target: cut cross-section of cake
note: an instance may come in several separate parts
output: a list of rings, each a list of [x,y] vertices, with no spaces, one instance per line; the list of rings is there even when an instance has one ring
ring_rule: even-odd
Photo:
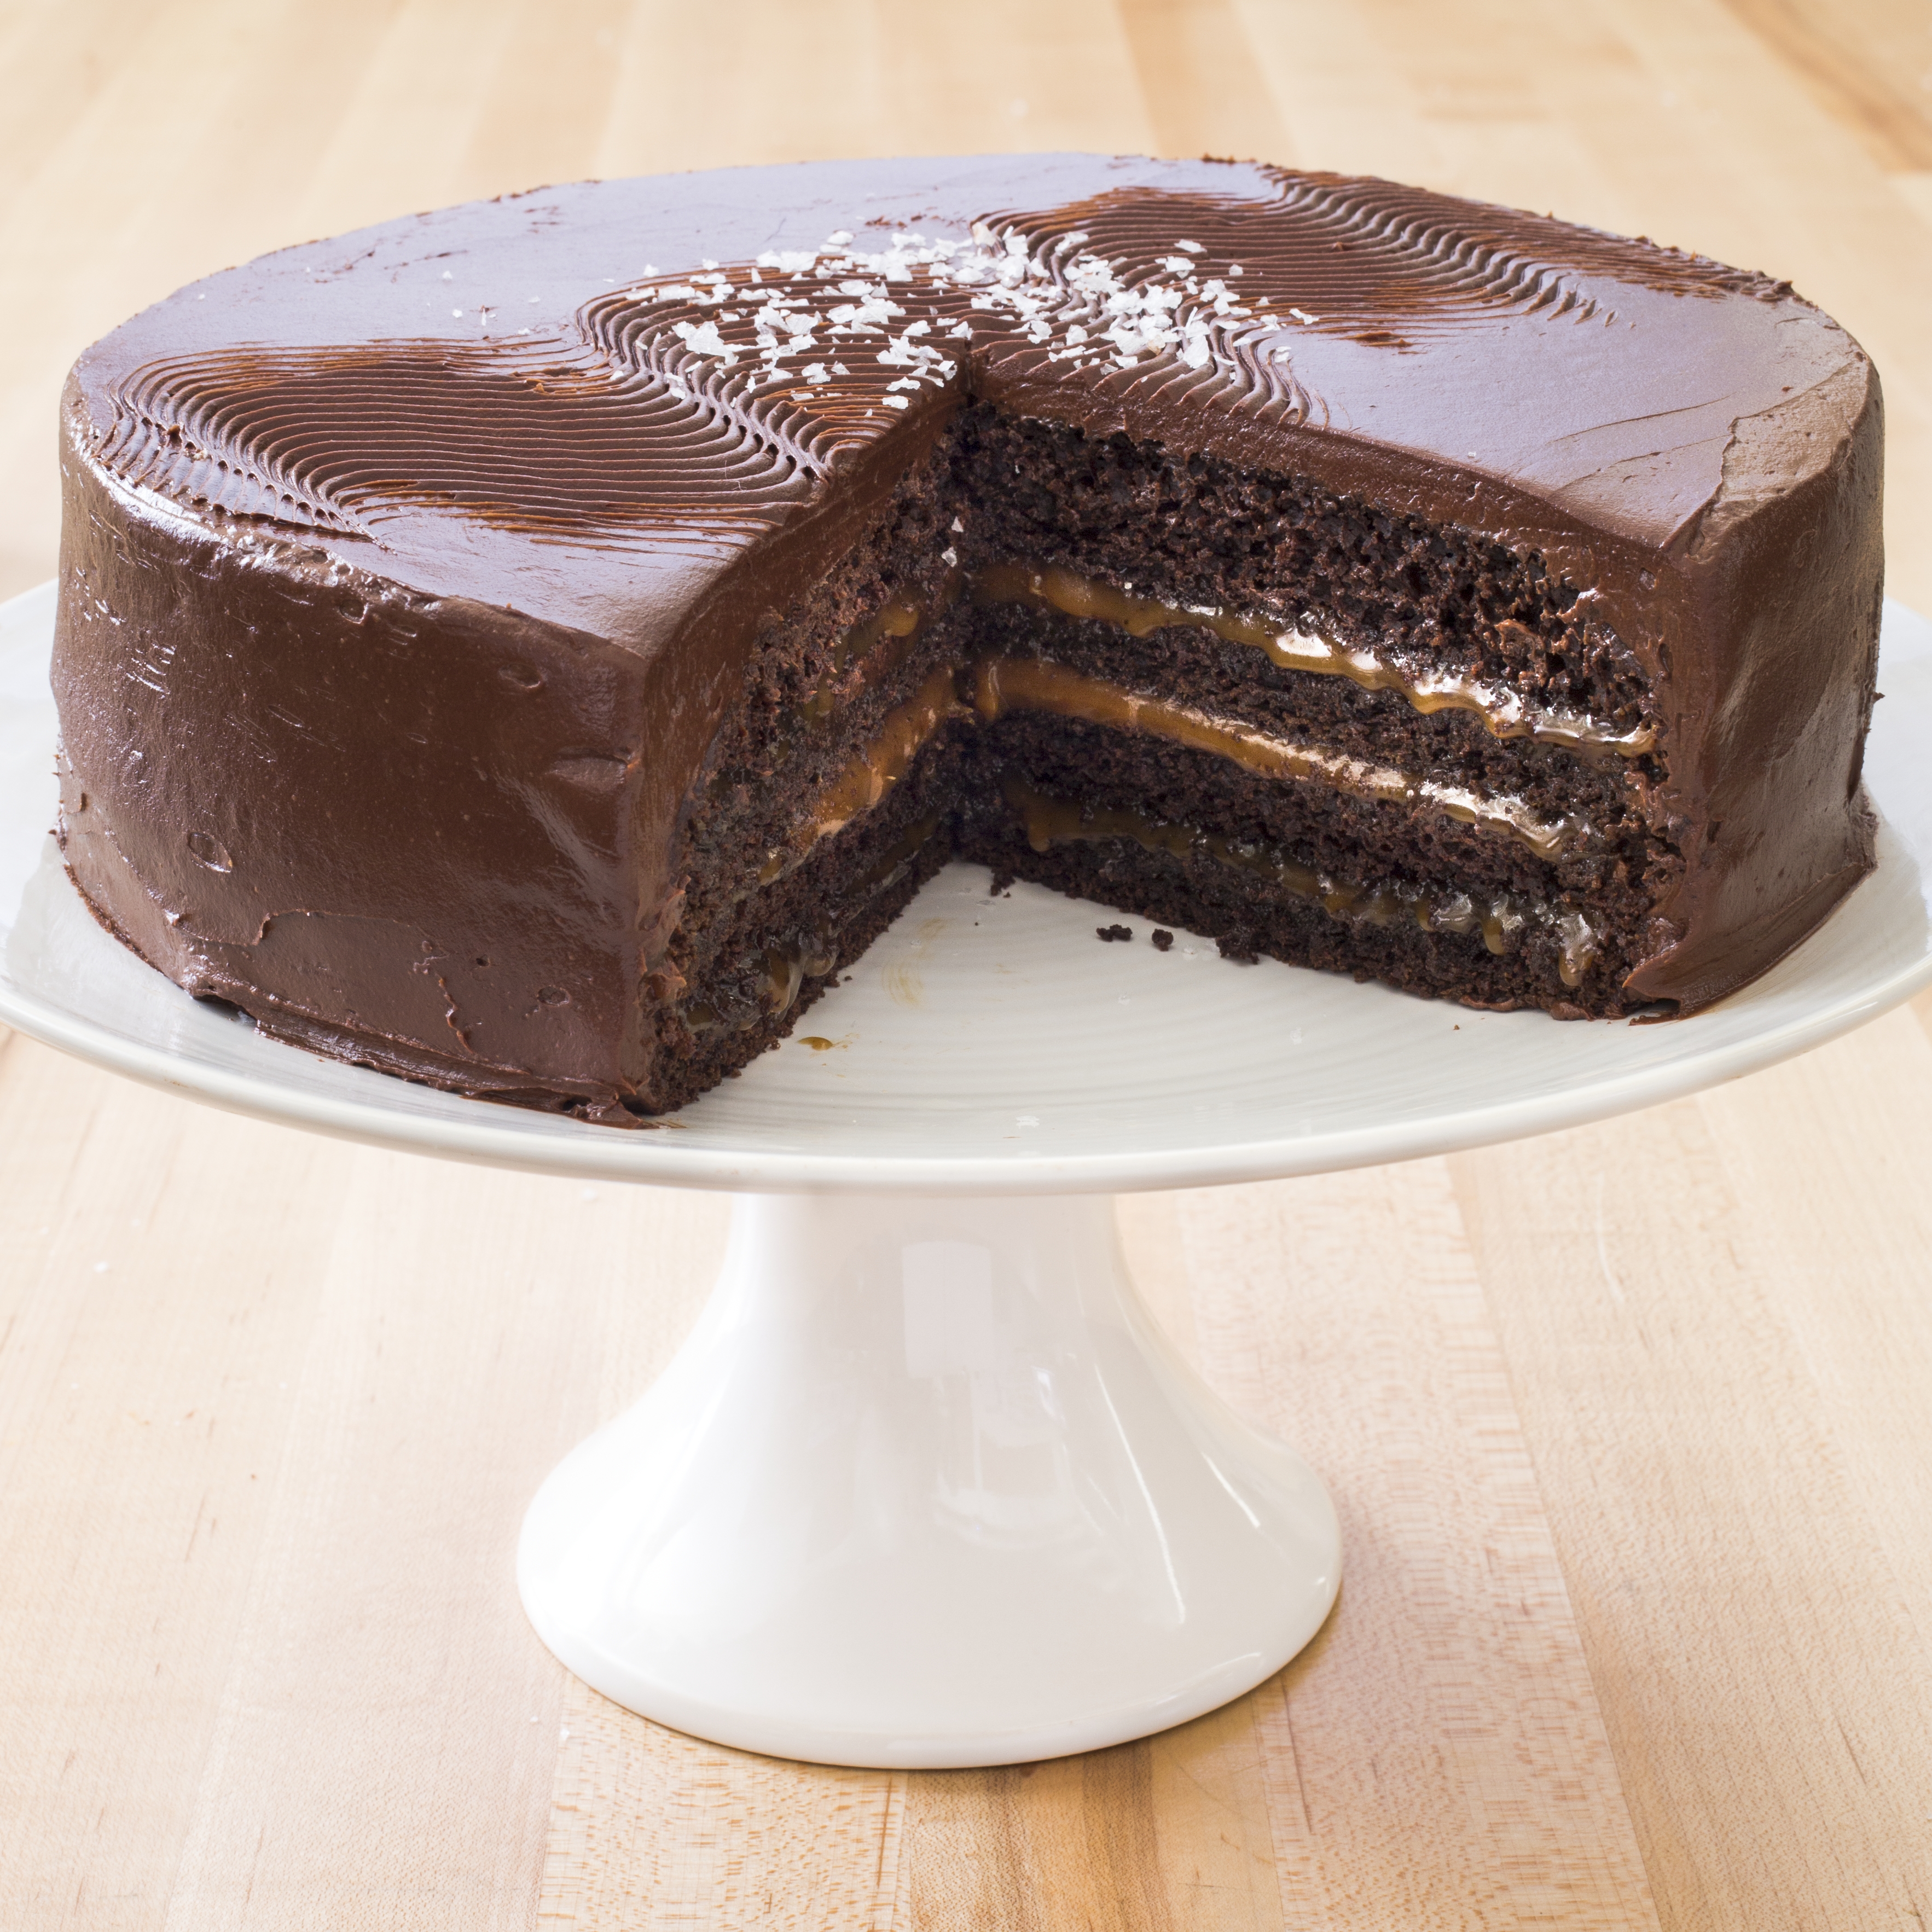
[[[544,189],[288,250],[181,290],[83,356],[64,404],[67,508],[56,653],[68,862],[103,922],[178,982],[316,1048],[459,1089],[620,1122],[682,1104],[774,1040],[952,856],[1214,938],[1232,960],[1268,955],[1486,1007],[1536,1006],[1566,1018],[1700,1009],[1757,975],[1809,933],[1870,867],[1874,829],[1858,786],[1880,611],[1881,418],[1876,375],[1849,335],[1783,285],[1664,248],[1387,184],[1234,164],[1051,157],[819,165]]]

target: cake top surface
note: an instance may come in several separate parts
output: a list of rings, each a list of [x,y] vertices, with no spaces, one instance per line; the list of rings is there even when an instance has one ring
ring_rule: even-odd
[[[1780,284],[1654,246],[1390,184],[1241,164],[1048,155],[806,164],[574,184],[429,213],[281,251],[181,290],[95,345],[74,372],[84,441],[118,479],[248,540],[291,537],[428,594],[465,593],[646,650],[698,611],[722,578],[836,500],[840,478],[897,471],[943,424],[965,388],[1021,412],[1323,480],[1522,543],[1582,530],[1661,550],[1685,546],[1726,495],[1760,492],[1827,460],[1803,404],[1866,367],[1850,336]]]

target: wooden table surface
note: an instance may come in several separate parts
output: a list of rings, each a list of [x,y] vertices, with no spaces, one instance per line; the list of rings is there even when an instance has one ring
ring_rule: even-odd
[[[564,1676],[520,1616],[511,1556],[522,1507],[557,1456],[642,1388],[691,1320],[720,1251],[719,1198],[510,1176],[347,1146],[229,1117],[115,1079],[0,1030],[0,1925],[10,1928],[1927,1928],[1932,1910],[1932,1008],[1922,1000],[1796,1063],[1640,1116],[1444,1161],[1123,1204],[1131,1256],[1164,1321],[1225,1395],[1298,1442],[1330,1480],[1345,1520],[1346,1586],[1329,1627],[1283,1674],[1221,1713],[1142,1744],[1026,1769],[910,1775],[815,1769],[714,1749],[628,1716]],[[1396,177],[1658,238],[1793,279],[1873,352],[1888,397],[1890,588],[1932,609],[1932,7],[1861,0],[985,0],[958,8],[802,0],[716,4],[70,2],[0,9],[2,596],[52,574],[58,526],[52,426],[61,375],[87,341],[184,280],[270,248],[410,210],[565,178],[844,154],[1051,148],[1240,154]]]

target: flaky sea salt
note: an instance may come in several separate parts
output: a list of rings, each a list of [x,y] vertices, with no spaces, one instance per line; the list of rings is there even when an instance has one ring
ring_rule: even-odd
[[[914,229],[891,232],[882,248],[854,248],[850,231],[836,231],[815,250],[766,250],[751,268],[722,273],[708,263],[705,274],[634,292],[639,302],[681,302],[718,310],[717,323],[672,325],[686,352],[729,368],[748,352],[757,364],[743,380],[752,389],[793,381],[784,359],[842,341],[866,347],[876,363],[903,370],[880,400],[899,410],[921,386],[950,382],[958,366],[939,345],[970,340],[974,326],[957,312],[920,311],[927,302],[964,302],[988,319],[1004,316],[1016,336],[1074,368],[1136,369],[1151,358],[1171,358],[1186,370],[1204,370],[1232,356],[1229,332],[1249,322],[1264,336],[1274,319],[1238,301],[1225,278],[1201,276],[1202,244],[1181,238],[1156,260],[1158,274],[1130,280],[1118,263],[1079,249],[1090,238],[1083,230],[1034,239],[1018,230],[980,221],[968,241],[927,237]],[[749,322],[752,347],[721,332]],[[830,380],[823,362],[812,364],[806,380],[816,386]],[[1279,362],[1283,352],[1262,340],[1250,352]],[[787,284],[766,284],[760,267],[789,276]],[[821,292],[822,310],[811,307],[812,283]],[[851,373],[842,362],[832,366],[842,377]]]

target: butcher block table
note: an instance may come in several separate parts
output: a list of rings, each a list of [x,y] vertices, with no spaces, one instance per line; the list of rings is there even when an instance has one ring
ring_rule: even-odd
[[[1227,1399],[1307,1454],[1337,1500],[1347,1556],[1340,1606],[1310,1649],[1253,1694],[1180,1730],[1089,1756],[1008,1769],[912,1774],[818,1768],[718,1749],[633,1718],[565,1676],[521,1616],[512,1557],[523,1508],[562,1452],[642,1390],[692,1321],[722,1252],[722,1198],[508,1175],[304,1136],[142,1089],[0,1030],[0,1927],[27,1928],[1674,1928],[1925,1932],[1932,1895],[1932,1006],[1925,998],[1798,1060],[1669,1106],[1546,1139],[1330,1178],[1127,1200],[1121,1214],[1132,1264],[1178,1343]],[[1889,590],[1932,610],[1932,8],[1875,0],[985,0],[956,7],[760,0],[737,4],[70,4],[0,10],[2,596],[53,574],[58,512],[53,424],[63,370],[86,342],[183,281],[273,247],[416,209],[563,178],[842,154],[1058,148],[1242,155],[1401,178],[1660,239],[1793,280],[1868,346],[1888,398]]]

